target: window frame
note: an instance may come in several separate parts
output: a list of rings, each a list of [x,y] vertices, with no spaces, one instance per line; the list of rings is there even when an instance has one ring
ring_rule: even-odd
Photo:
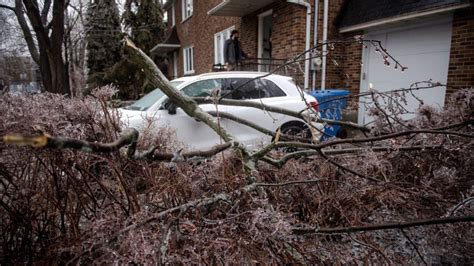
[[[194,9],[193,4],[193,0],[182,0],[182,23],[189,19],[191,17],[192,17]],[[189,7],[188,5],[189,2]]]
[[[219,63],[223,65],[225,64],[224,55],[224,46],[226,39],[222,37],[226,36],[225,35],[225,33],[228,33],[228,37],[230,38],[230,32],[235,29],[235,25],[232,26],[214,34],[214,64],[219,64]],[[217,60],[219,59],[219,52],[221,55],[221,61]],[[219,41],[218,38],[220,35],[221,39]],[[220,42],[220,46],[219,48],[218,42]]]
[[[172,5],[170,10],[171,12],[170,11],[171,15],[171,27],[175,26],[176,22],[175,13],[175,7],[176,6]],[[169,21],[169,18],[168,19]]]
[[[172,60],[173,68],[173,79],[176,79],[178,76],[178,52],[176,51],[174,51],[172,55],[173,61]]]
[[[184,75],[188,75],[193,74],[195,73],[194,62],[194,45],[189,45],[191,46],[183,47],[183,71]],[[188,61],[188,57],[189,55],[189,60]],[[189,54],[188,53],[189,50]]]

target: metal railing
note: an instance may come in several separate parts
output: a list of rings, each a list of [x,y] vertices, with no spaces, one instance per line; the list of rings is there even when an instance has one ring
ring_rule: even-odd
[[[286,75],[294,75],[296,71],[293,67],[288,66],[277,70],[276,69],[285,63],[288,59],[264,58],[248,58],[243,60],[237,65],[233,67],[230,71],[244,71],[267,72],[276,71],[275,74]],[[219,64],[213,64],[213,71],[226,71],[228,70],[225,65]]]
[[[250,58],[243,60],[241,63],[241,67],[243,71],[248,71],[269,72],[274,71],[276,68],[283,64],[287,61],[286,59],[266,58]],[[285,73],[278,73],[281,74],[287,74],[287,69],[284,68],[280,70]]]

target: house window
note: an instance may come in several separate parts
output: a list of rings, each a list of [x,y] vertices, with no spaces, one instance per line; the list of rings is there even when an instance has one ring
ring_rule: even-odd
[[[217,64],[224,64],[224,44],[226,40],[230,38],[231,31],[235,29],[235,25],[231,27],[215,34],[214,39],[215,55],[215,59],[214,63]]]
[[[183,18],[182,20],[184,21],[190,17],[192,16],[193,12],[193,0],[182,0],[182,9],[183,13],[182,18]]]
[[[184,72],[185,76],[187,74],[193,74],[194,72],[194,57],[193,59],[194,53],[194,47],[192,46],[188,46],[190,47],[183,48]]]

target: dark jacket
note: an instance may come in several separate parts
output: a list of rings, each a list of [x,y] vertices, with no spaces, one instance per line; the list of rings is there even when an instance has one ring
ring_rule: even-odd
[[[224,45],[224,57],[225,63],[233,64],[237,63],[246,58],[247,58],[247,55],[243,52],[241,48],[240,41],[235,41],[232,39],[227,39]]]

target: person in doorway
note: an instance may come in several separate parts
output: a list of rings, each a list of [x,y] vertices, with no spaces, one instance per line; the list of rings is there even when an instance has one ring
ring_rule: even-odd
[[[238,38],[240,33],[236,30],[232,30],[231,33],[230,39],[226,40],[225,44],[224,45],[224,58],[226,67],[228,71],[237,70],[241,63],[241,61],[247,58],[247,54],[242,50],[240,42]]]

